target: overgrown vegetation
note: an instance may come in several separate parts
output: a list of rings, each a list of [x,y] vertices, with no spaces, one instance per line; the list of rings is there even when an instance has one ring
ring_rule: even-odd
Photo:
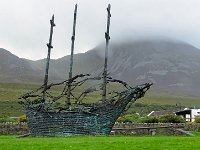
[[[186,122],[185,119],[179,116],[173,115],[165,115],[160,117],[159,118],[159,122],[164,123],[185,123]]]
[[[172,115],[166,115],[158,117],[141,117],[137,114],[131,114],[133,115],[127,114],[129,115],[126,115],[119,117],[117,121],[119,122],[123,122],[126,123],[124,122],[137,123],[185,123],[185,119],[181,118],[180,116]]]
[[[7,122],[17,122],[17,119],[15,118],[0,118],[0,123]]]
[[[25,114],[23,115],[22,115],[18,118],[18,122],[27,122],[27,118]]]
[[[195,123],[200,123],[200,116],[196,116],[198,117],[195,117]]]
[[[140,119],[141,121],[140,117],[141,118],[138,114],[126,114],[128,115],[120,116],[117,120],[117,122],[121,122],[119,123],[126,122],[133,123],[137,123],[141,122]]]
[[[141,122],[144,123],[156,123],[160,122],[159,119],[160,118],[154,117],[145,117],[141,119]]]

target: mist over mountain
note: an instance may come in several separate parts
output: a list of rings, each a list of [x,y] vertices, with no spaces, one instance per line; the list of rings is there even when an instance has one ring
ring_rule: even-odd
[[[123,80],[132,85],[141,84],[147,82],[153,82],[155,87],[170,90],[176,92],[182,92],[192,96],[198,96],[200,85],[200,50],[186,43],[172,40],[138,40],[136,41],[118,42],[110,44],[108,64],[108,72],[110,76]],[[38,83],[43,81],[45,65],[45,59],[34,61],[19,58],[8,51],[4,49],[0,49],[0,82],[25,82]],[[74,74],[83,73],[90,73],[93,75],[101,75],[102,73],[104,61],[104,46],[97,46],[97,47],[85,53],[77,54],[74,57],[74,66],[73,70]],[[66,79],[68,75],[69,63],[70,56],[66,56],[55,60],[51,60],[49,78],[50,82],[60,81]]]

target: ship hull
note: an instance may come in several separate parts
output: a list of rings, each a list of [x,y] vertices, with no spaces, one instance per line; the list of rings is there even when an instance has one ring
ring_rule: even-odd
[[[42,112],[44,113],[38,113],[37,111],[37,115],[32,115],[33,111],[26,114],[28,114],[29,120],[28,125],[32,136],[65,136],[86,135],[107,135],[109,134],[111,129],[114,122],[115,121],[107,120],[102,119],[105,118],[111,118],[108,116],[104,116],[99,117],[98,115],[84,112],[62,112],[58,113],[52,112],[53,113],[47,112],[49,113]]]
[[[85,112],[87,111],[74,111],[54,112],[50,112],[38,111],[30,110],[32,109],[27,110],[28,124],[30,132],[32,136],[65,136],[88,135],[109,135],[112,128],[117,119],[124,110],[129,102],[133,99],[134,93],[134,91],[127,91],[126,93],[126,97],[124,97],[118,101],[116,102],[112,102],[90,110],[91,111]]]

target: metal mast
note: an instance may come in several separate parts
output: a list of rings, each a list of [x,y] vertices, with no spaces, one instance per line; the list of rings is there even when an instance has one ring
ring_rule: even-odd
[[[66,104],[68,108],[70,104],[71,105],[70,99],[71,89],[71,84],[72,74],[73,60],[74,49],[75,35],[76,20],[77,12],[77,4],[75,5],[74,16],[73,27],[73,31],[71,39],[72,43],[71,44],[71,51],[70,66],[69,77],[68,90]]]
[[[107,31],[105,33],[106,44],[105,51],[105,62],[104,66],[103,79],[103,87],[102,100],[106,100],[106,92],[107,76],[107,69],[108,53],[108,49],[110,37],[109,32],[110,25],[110,21],[111,13],[110,14],[111,5],[109,4],[107,8]]]
[[[48,51],[47,59],[46,64],[46,68],[44,82],[43,98],[44,102],[45,100],[45,96],[47,88],[48,81],[48,77],[49,67],[50,57],[51,49],[53,48],[52,43],[53,29],[53,27],[55,27],[54,19],[54,15],[53,15],[51,20],[50,21],[51,26],[50,31],[49,43],[47,43]]]

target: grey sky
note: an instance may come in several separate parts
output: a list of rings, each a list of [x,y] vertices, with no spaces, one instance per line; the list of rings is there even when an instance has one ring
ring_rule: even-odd
[[[140,37],[162,36],[185,41],[192,44],[200,49],[200,0],[0,0],[0,19],[1,23],[0,30],[0,47],[7,49],[13,53],[20,57],[37,60],[46,57],[47,50],[46,43],[48,42],[50,25],[49,20],[54,13],[56,26],[54,31],[53,42],[52,58],[58,58],[70,54],[70,49],[71,41],[73,12],[74,6],[77,2],[78,6],[77,30],[75,46],[75,53],[84,52],[94,47],[104,40],[104,33],[106,29],[106,7],[109,2],[111,5],[111,11],[112,15],[111,20],[111,42],[113,41],[130,38],[134,39]]]

